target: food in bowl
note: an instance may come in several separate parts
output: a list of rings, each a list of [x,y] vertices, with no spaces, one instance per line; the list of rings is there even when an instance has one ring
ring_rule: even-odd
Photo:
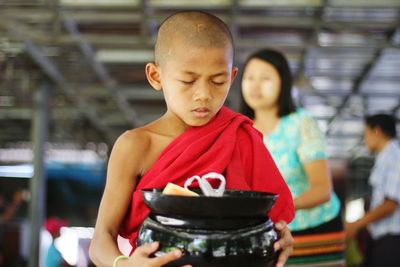
[[[178,185],[172,183],[168,183],[167,185],[162,192],[162,194],[169,195],[188,196],[198,196],[200,195],[188,189],[182,187]]]

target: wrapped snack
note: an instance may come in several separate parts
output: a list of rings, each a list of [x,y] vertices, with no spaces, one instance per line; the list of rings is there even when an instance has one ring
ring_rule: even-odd
[[[219,197],[223,196],[225,190],[226,180],[224,176],[218,173],[212,172],[211,172],[202,176],[202,177],[198,176],[194,176],[186,180],[184,187],[187,189],[191,184],[196,179],[199,184],[200,188],[205,196]],[[220,180],[220,184],[218,188],[214,189],[208,181],[207,179],[216,179]]]
[[[197,181],[204,196],[209,196],[218,197],[223,196],[225,189],[226,181],[224,176],[217,173],[211,172],[202,176],[202,177],[198,176],[194,176],[187,179],[185,183],[184,187],[172,183],[168,183],[162,192],[164,194],[170,195],[189,196],[199,196],[198,194],[192,191],[188,188],[194,180],[198,180]],[[216,179],[220,180],[220,184],[218,188],[214,189],[208,181],[207,179]]]

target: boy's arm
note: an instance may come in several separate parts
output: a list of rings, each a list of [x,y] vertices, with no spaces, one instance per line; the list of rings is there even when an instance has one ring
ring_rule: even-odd
[[[124,132],[117,140],[112,150],[108,165],[107,176],[105,188],[100,205],[93,238],[89,251],[92,261],[98,266],[112,266],[115,258],[121,254],[118,248],[117,241],[118,230],[128,208],[131,200],[131,196],[136,185],[137,177],[140,173],[140,160],[143,156],[149,143],[144,134],[137,130]]]
[[[346,226],[346,234],[348,239],[350,239],[354,237],[358,232],[360,230],[372,223],[382,219],[392,214],[397,208],[399,204],[397,201],[387,198],[386,198],[384,202],[365,214],[362,218],[353,223],[347,223]]]

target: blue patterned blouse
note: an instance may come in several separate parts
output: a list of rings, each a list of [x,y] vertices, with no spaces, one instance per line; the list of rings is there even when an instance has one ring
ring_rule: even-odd
[[[309,113],[299,108],[297,111],[281,118],[274,130],[268,136],[264,134],[264,142],[271,154],[277,166],[289,187],[294,198],[308,189],[309,183],[303,165],[305,163],[320,159],[326,159],[324,137],[316,122]],[[288,225],[293,232],[320,225],[332,219],[337,216],[340,210],[340,203],[338,197],[333,193],[330,201],[311,209],[300,210],[296,211],[295,219]]]

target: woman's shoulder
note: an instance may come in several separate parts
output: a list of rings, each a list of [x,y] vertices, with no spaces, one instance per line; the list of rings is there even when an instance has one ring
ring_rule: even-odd
[[[313,120],[314,120],[313,116],[307,111],[302,108],[297,108],[295,111],[283,117],[291,123],[301,123],[302,121]]]
[[[308,111],[302,108],[297,108],[295,112],[298,117],[301,118],[308,118],[313,119],[313,115]]]

